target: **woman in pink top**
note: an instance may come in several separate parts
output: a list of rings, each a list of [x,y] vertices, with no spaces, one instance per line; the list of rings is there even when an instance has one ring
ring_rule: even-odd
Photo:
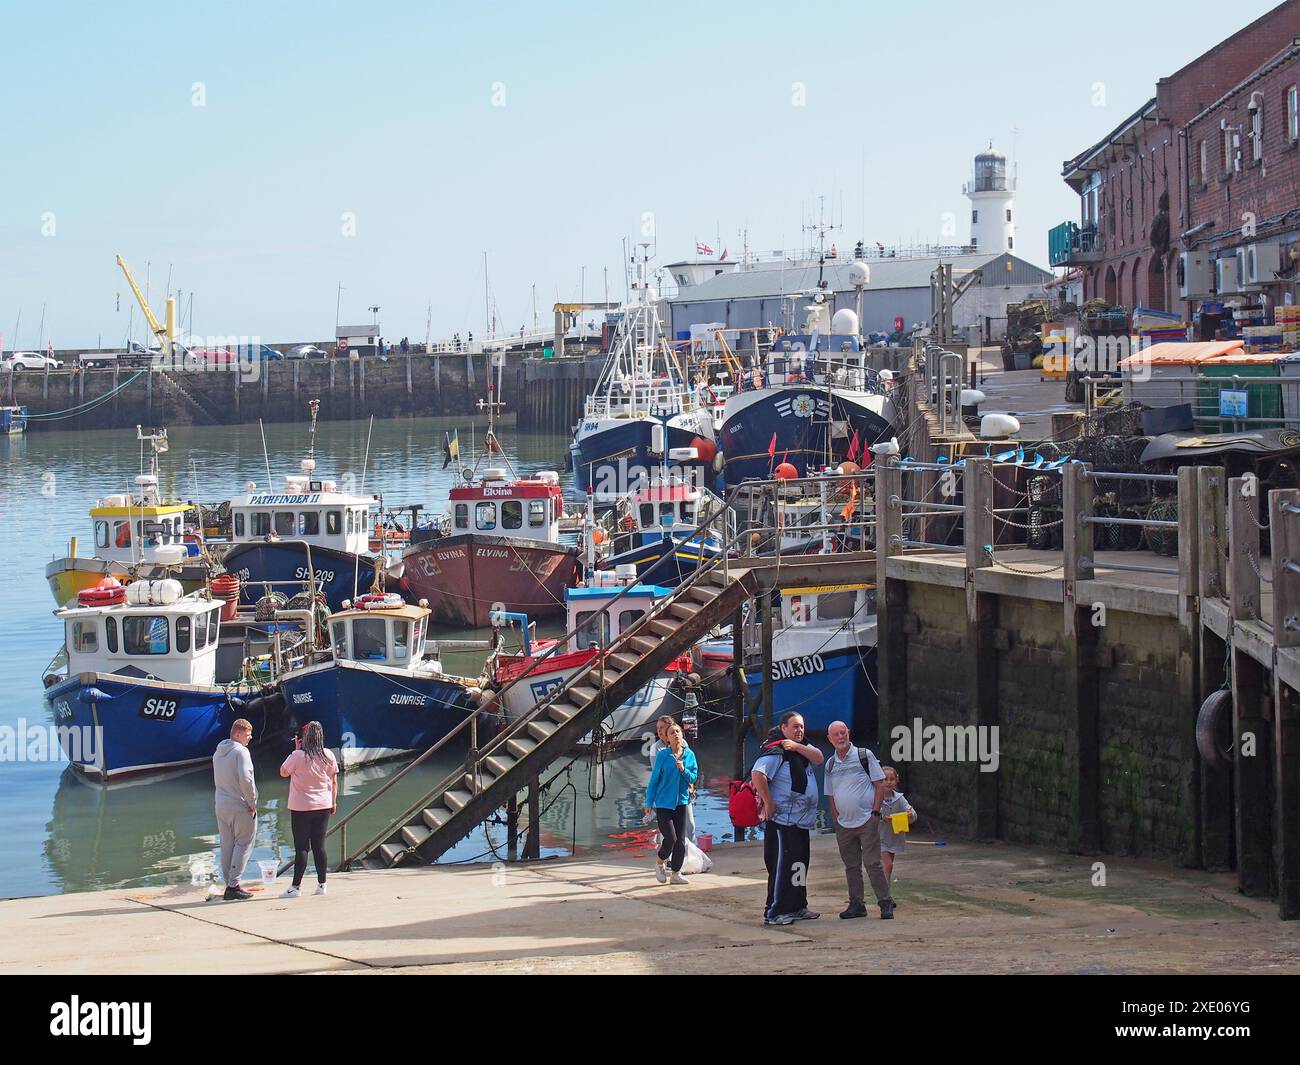
[[[290,811],[295,852],[293,885],[284,892],[285,897],[298,897],[306,866],[309,846],[312,853],[318,880],[316,895],[326,894],[327,857],[325,839],[329,818],[337,809],[337,763],[331,751],[324,747],[322,725],[313,720],[303,727],[300,736],[295,738],[295,749],[282,764],[279,775],[290,780],[288,807]]]

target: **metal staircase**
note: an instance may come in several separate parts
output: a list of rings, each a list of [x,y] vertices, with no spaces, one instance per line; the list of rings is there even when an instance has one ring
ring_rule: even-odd
[[[464,763],[352,855],[344,851],[343,867],[388,868],[404,862],[433,862],[524,787],[553,761],[565,756],[603,717],[621,705],[673,659],[682,654],[714,626],[732,616],[758,587],[754,572],[721,559],[697,572],[568,680],[479,749],[472,747]],[[530,674],[526,673],[511,684],[525,682]]]

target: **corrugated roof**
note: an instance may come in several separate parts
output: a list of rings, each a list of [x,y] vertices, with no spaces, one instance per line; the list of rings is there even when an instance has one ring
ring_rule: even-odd
[[[819,266],[815,263],[796,263],[767,263],[714,276],[698,284],[683,288],[669,302],[676,304],[770,297],[803,293],[816,289]],[[931,275],[940,263],[952,263],[954,280],[973,270],[978,270],[1003,257],[1004,252],[904,259],[869,259],[870,279],[865,291],[929,288]],[[826,264],[824,276],[831,291],[852,292],[848,274],[851,259]],[[1040,269],[1014,256],[1008,256],[1031,270]],[[1052,278],[1050,271],[1040,270],[1043,281]]]

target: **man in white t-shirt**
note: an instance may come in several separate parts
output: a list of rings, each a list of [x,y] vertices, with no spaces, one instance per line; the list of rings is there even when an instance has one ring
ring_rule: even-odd
[[[863,873],[864,866],[880,908],[881,919],[892,919],[895,906],[882,865],[880,846],[881,807],[884,789],[876,786],[885,776],[874,753],[865,748],[857,748],[852,743],[849,728],[844,722],[836,721],[829,726],[827,735],[835,749],[825,764],[825,793],[829,801],[838,844],[848,883],[849,905],[839,916],[846,919],[866,916]]]

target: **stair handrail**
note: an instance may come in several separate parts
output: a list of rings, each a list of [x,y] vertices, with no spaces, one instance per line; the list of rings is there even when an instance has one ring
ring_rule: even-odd
[[[476,752],[476,758],[468,758],[402,814],[390,820],[388,826],[352,854],[344,854],[340,863],[344,868],[372,849],[425,808],[437,796],[467,774],[473,775],[476,781],[481,762],[522,731],[562,695],[601,666],[606,658],[674,603],[706,573],[727,562],[732,538],[723,521],[723,549],[716,558],[701,563],[687,580],[677,586],[672,593],[620,634],[613,644],[601,648],[589,663],[551,690],[526,713],[501,730]],[[387,781],[361,804],[328,830],[327,837],[343,826],[358,812],[386,792],[468,722],[468,717],[441,741]],[[559,650],[582,627],[576,627],[557,640],[552,648],[496,694],[498,706],[503,695],[527,677],[544,661]],[[730,512],[730,505],[741,486],[737,486],[728,496],[727,503],[681,543],[689,543]],[[605,604],[605,609],[617,602],[631,590],[634,584],[626,586]]]

